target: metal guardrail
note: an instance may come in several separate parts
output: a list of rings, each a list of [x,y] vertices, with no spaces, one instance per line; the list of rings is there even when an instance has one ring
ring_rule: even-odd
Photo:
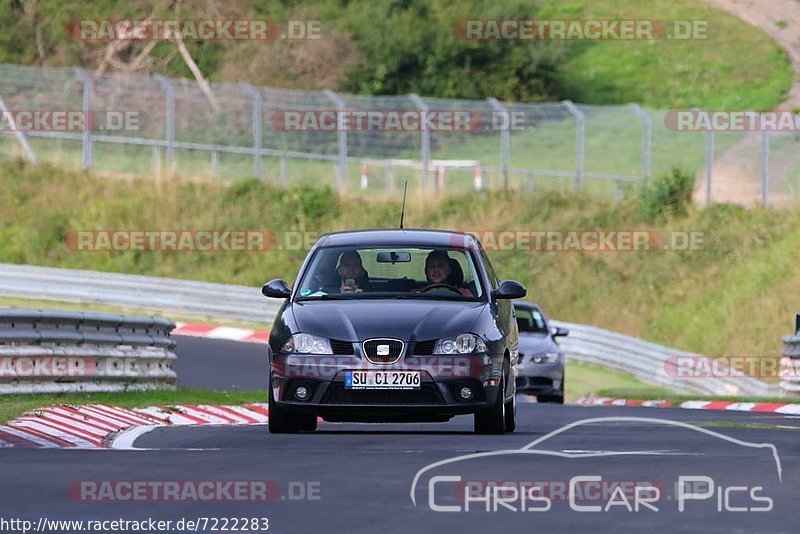
[[[280,307],[280,301],[262,297],[260,288],[111,273],[0,264],[0,295],[36,299],[75,302],[130,307],[210,320],[270,324]],[[778,387],[731,370],[728,377],[683,377],[674,369],[676,357],[704,357],[595,327],[563,322],[553,322],[570,329],[570,335],[561,342],[568,357],[633,374],[642,381],[692,393],[712,395],[776,395],[781,391]]]
[[[114,391],[174,388],[176,380],[174,342],[169,333],[176,326],[170,319],[109,314],[22,309],[1,309],[0,314],[0,394]]]
[[[115,273],[4,264],[0,264],[0,295],[11,297],[125,307],[165,314],[174,313],[180,316],[200,319],[248,322],[268,324],[276,314],[281,303],[263,298],[259,287],[250,287]]]
[[[630,336],[595,327],[558,321],[553,321],[554,325],[567,327],[570,331],[569,336],[558,340],[568,358],[602,366],[632,374],[644,382],[694,394],[735,396],[740,395],[756,396],[779,395],[780,391],[777,384],[770,384],[744,374],[734,369],[726,370],[723,376],[700,376],[683,373],[677,366],[678,358],[708,358],[700,355],[678,350]]]
[[[781,339],[785,345],[781,352],[780,373],[781,381],[780,386],[783,391],[790,395],[796,396],[800,394],[800,314],[796,315],[795,334],[785,336]]]

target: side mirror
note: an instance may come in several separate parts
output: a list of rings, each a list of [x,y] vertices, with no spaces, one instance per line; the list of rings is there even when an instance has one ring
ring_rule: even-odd
[[[525,297],[527,293],[526,287],[517,281],[507,280],[500,283],[498,288],[492,291],[493,297],[497,299],[520,299]]]
[[[283,279],[273,279],[265,284],[262,288],[262,294],[267,297],[276,298],[288,298],[291,294],[291,290]]]
[[[557,337],[565,337],[569,335],[569,331],[567,328],[563,327],[551,327],[551,332],[552,336]]]

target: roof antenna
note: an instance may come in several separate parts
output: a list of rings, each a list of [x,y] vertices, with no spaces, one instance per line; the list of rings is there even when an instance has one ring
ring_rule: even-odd
[[[406,197],[407,189],[407,185],[408,181],[406,180],[404,184],[404,190],[402,206],[401,211],[400,223],[399,228],[402,229],[404,228],[404,214]]]

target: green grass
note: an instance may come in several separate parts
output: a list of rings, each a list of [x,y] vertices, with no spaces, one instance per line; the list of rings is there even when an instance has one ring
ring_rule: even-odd
[[[653,387],[642,382],[632,375],[594,365],[567,359],[565,372],[566,402],[571,403],[584,396],[592,394],[607,396],[606,391],[624,391],[633,396],[638,394],[644,396],[636,398],[674,398],[676,393],[666,388]]]
[[[708,21],[709,39],[642,41],[600,41],[575,43],[563,72],[566,97],[579,102],[602,104],[636,102],[645,106],[667,108],[750,109],[772,109],[784,99],[792,80],[792,71],[785,53],[765,34],[742,20],[694,0],[579,0],[567,3],[556,0],[546,0],[543,18],[602,18]]]
[[[610,388],[608,389],[600,389],[595,393],[601,397],[643,400],[668,400],[671,406],[676,406],[686,401],[719,401],[741,403],[779,403],[783,404],[800,403],[800,397],[759,397],[737,396],[717,396],[695,395],[680,395],[665,393],[656,390],[651,391],[636,389],[620,389]]]
[[[155,406],[171,406],[182,404],[234,405],[267,402],[267,391],[250,391],[246,392],[234,391],[220,391],[179,389],[174,391],[152,391],[109,393],[78,393],[15,395],[4,395],[0,397],[0,423],[5,423],[27,412],[58,404],[82,405],[87,404],[105,404],[119,407],[132,408]]]
[[[733,206],[690,207],[687,214],[649,222],[635,197],[615,204],[580,195],[545,193],[528,196],[490,192],[441,196],[410,194],[405,221],[407,226],[482,231],[503,230],[596,230],[645,229],[657,232],[699,232],[704,236],[701,251],[604,252],[596,253],[489,250],[501,277],[520,280],[554,318],[603,327],[685,350],[715,356],[779,357],[781,335],[791,332],[800,285],[800,264],[793,260],[800,245],[800,210],[745,209]],[[148,180],[113,180],[41,166],[34,168],[11,162],[0,169],[0,261],[21,264],[44,265],[190,279],[260,287],[267,279],[281,277],[292,283],[307,249],[276,248],[262,252],[155,253],[151,252],[79,252],[68,249],[64,241],[69,231],[93,229],[221,229],[261,229],[274,233],[282,244],[289,232],[313,235],[335,230],[397,226],[400,198],[343,198],[321,187],[280,189],[255,181],[239,181],[231,185],[175,179],[155,184]]]

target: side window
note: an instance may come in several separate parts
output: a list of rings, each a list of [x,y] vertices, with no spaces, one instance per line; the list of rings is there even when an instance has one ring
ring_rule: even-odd
[[[518,327],[520,332],[545,333],[547,332],[546,324],[542,315],[538,310],[518,307],[516,309],[517,321]]]
[[[481,246],[480,253],[481,257],[486,269],[492,289],[496,289],[499,284],[499,280],[491,262],[485,252]]]

